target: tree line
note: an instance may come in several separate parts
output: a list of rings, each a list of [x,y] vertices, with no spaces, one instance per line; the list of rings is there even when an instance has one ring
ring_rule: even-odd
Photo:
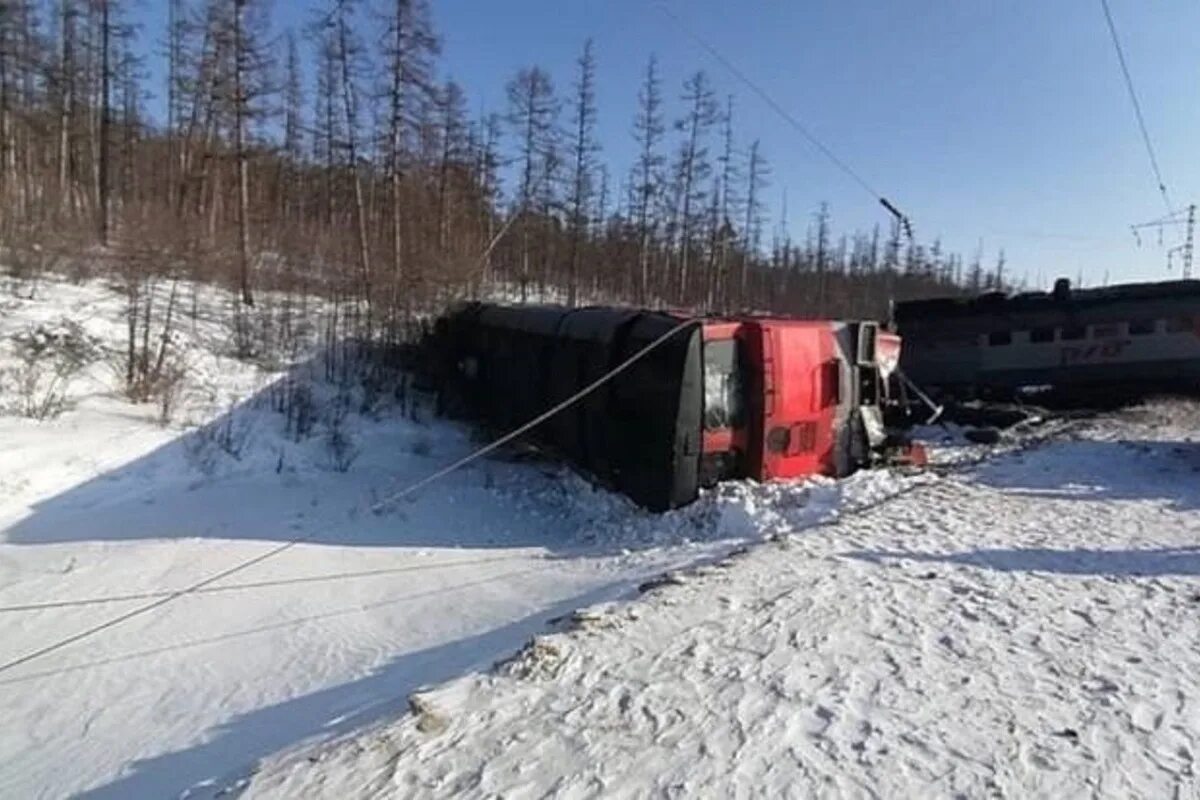
[[[273,30],[267,0],[169,0],[166,29],[152,32],[133,25],[133,0],[0,0],[0,263],[22,275],[79,263],[121,277],[135,311],[148,300],[147,283],[191,279],[234,289],[240,337],[284,295],[291,313],[310,296],[333,302],[353,335],[385,342],[403,338],[413,317],[464,297],[666,305],[718,312],[751,309],[815,316],[884,317],[889,300],[1002,286],[1003,255],[994,269],[904,237],[898,224],[851,234],[835,233],[827,205],[812,211],[803,239],[793,240],[783,213],[768,221],[769,160],[760,142],[739,137],[734,96],[720,97],[705,72],[697,70],[678,87],[664,85],[655,57],[645,64],[628,128],[637,155],[629,170],[611,170],[598,134],[597,49],[584,41],[571,75],[555,77],[533,64],[508,78],[504,110],[477,116],[468,113],[466,88],[439,75],[440,45],[426,0],[325,0],[299,30]],[[156,48],[165,58],[165,76],[151,82],[146,56]],[[149,113],[151,95],[160,100],[166,114]]]

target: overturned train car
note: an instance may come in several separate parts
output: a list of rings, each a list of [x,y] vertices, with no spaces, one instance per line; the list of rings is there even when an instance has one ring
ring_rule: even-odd
[[[822,474],[838,477],[870,462],[885,442],[881,410],[888,372],[898,358],[899,340],[869,322],[802,321],[764,318],[701,319],[661,312],[614,308],[514,307],[472,303],[441,318],[435,328],[431,353],[441,372],[439,382],[464,403],[466,412],[502,429],[516,428],[583,389],[677,326],[669,339],[593,392],[540,425],[534,437],[605,484],[653,511],[679,507],[695,499],[700,488],[728,478],[772,479]]]

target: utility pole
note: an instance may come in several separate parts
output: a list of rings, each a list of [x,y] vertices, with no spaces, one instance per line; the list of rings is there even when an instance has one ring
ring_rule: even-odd
[[[1185,280],[1191,278],[1192,270],[1193,248],[1193,237],[1194,233],[1196,205],[1194,203],[1188,206],[1188,212],[1186,232],[1186,236],[1183,246],[1183,263],[1182,276]]]
[[[1192,277],[1195,226],[1196,222],[1196,204],[1192,203],[1186,209],[1186,218],[1182,217],[1183,209],[1172,212],[1165,216],[1153,221],[1129,226],[1140,248],[1142,242],[1139,230],[1150,228],[1158,230],[1158,242],[1161,247],[1163,229],[1168,226],[1185,225],[1185,235],[1183,243],[1167,249],[1167,269],[1172,270],[1175,253],[1180,253],[1182,262],[1182,279],[1188,279]]]

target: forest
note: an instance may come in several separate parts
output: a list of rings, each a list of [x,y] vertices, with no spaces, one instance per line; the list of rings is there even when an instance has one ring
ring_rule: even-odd
[[[835,233],[826,205],[800,214],[806,235],[793,238],[783,211],[771,219],[769,153],[739,135],[733,96],[719,96],[705,71],[695,71],[681,86],[664,86],[655,57],[648,53],[627,130],[638,155],[629,169],[610,169],[597,130],[596,82],[599,58],[592,41],[581,42],[573,74],[553,76],[533,63],[506,78],[507,108],[477,118],[468,112],[469,88],[441,76],[438,36],[427,0],[331,0],[316,7],[299,30],[276,30],[264,0],[170,0],[165,30],[144,30],[134,23],[134,0],[0,0],[0,266],[23,282],[51,272],[111,278],[130,299],[130,374],[155,359],[135,356],[137,331],[165,312],[151,307],[156,291],[170,286],[168,316],[174,311],[178,281],[209,283],[230,289],[233,330],[242,351],[265,329],[286,332],[312,299],[336,309],[340,334],[383,343],[403,340],[418,320],[459,298],[571,303],[621,302],[719,312],[766,310],[806,316],[883,317],[891,300],[1002,286],[1004,257],[991,269],[905,235],[898,223],[854,233]],[[150,80],[149,55],[165,57],[165,76]]]

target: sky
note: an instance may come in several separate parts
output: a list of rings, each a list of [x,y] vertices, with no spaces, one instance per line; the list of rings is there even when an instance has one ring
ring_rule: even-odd
[[[659,59],[669,117],[679,116],[681,82],[696,69],[706,70],[720,97],[735,95],[735,136],[743,147],[758,139],[770,163],[770,228],[778,227],[785,194],[790,234],[802,240],[820,203],[827,202],[838,232],[890,224],[875,197],[833,165],[783,118],[692,39],[688,31],[708,42],[873,187],[907,213],[921,242],[941,238],[944,248],[969,258],[981,245],[989,266],[1003,247],[1009,275],[1046,288],[1060,275],[1089,285],[1180,277],[1179,259],[1168,272],[1166,249],[1183,241],[1183,227],[1143,233],[1140,247],[1128,227],[1166,214],[1098,0],[662,0],[682,24],[648,0],[429,0],[443,49],[439,72],[465,86],[473,113],[504,111],[504,83],[521,67],[537,64],[550,71],[561,94],[569,95],[579,51],[590,36],[596,49],[600,140],[614,176],[624,175],[633,158],[632,122],[640,78],[651,53]],[[1200,129],[1200,4],[1192,0],[1108,0],[1173,206],[1179,209],[1200,198],[1200,159],[1195,158]],[[273,30],[300,29],[325,0],[273,0]],[[165,0],[134,0],[143,37],[159,38],[165,19]],[[162,75],[161,63],[150,61],[151,81]]]

